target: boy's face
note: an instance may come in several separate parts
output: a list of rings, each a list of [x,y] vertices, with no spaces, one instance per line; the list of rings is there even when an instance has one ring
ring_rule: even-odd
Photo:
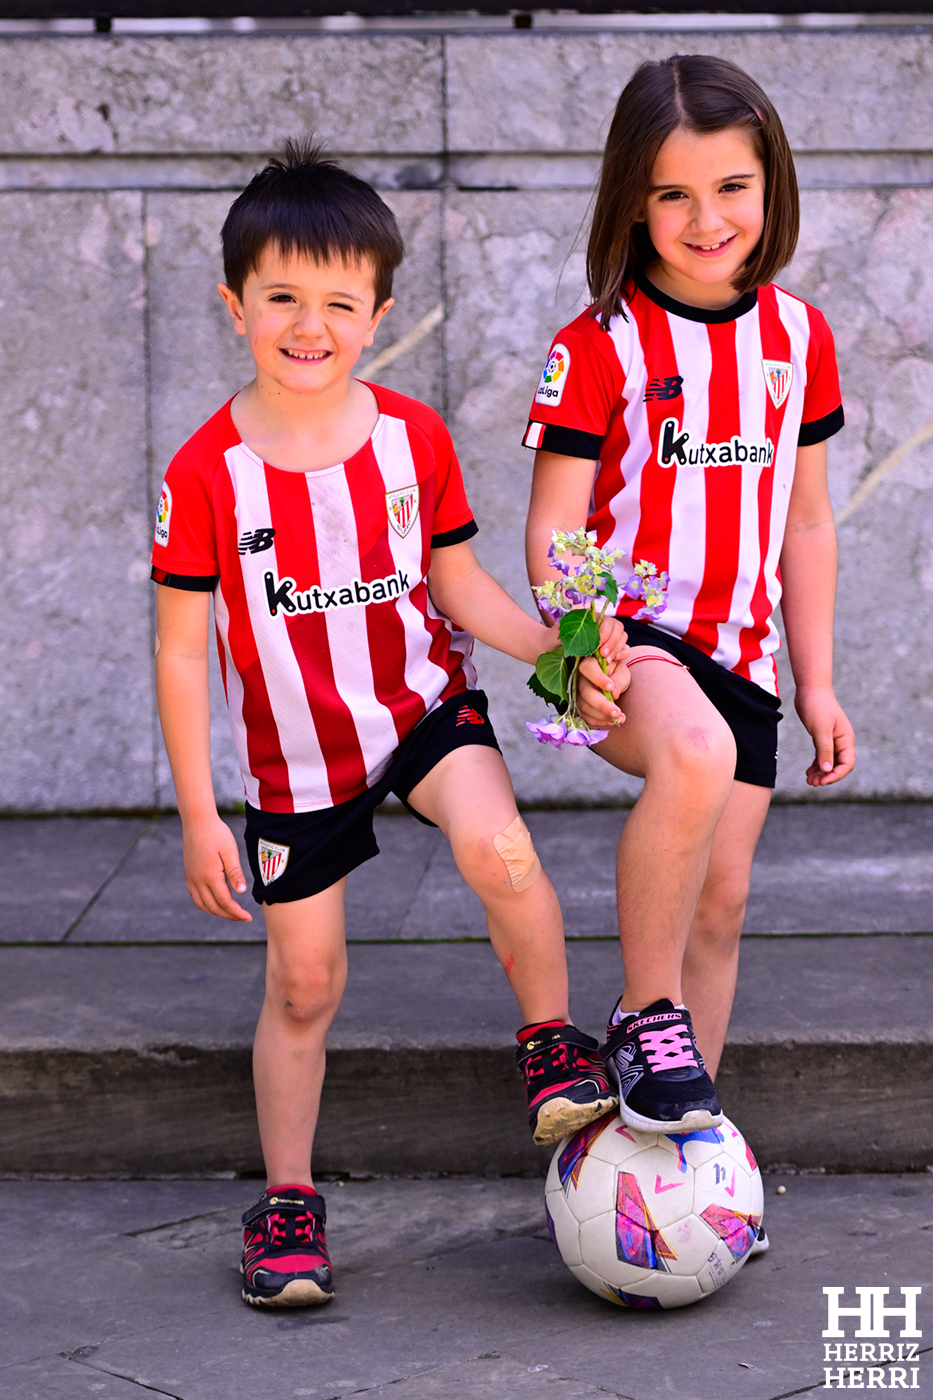
[[[240,298],[223,283],[218,288],[230,311],[237,333],[246,336],[257,370],[257,382],[261,387],[302,395],[317,395],[348,379],[365,346],[371,346],[376,328],[393,300],[374,310],[374,268],[367,258],[358,266],[335,260],[320,264],[302,255],[285,258],[275,244],[269,244],[263,252],[256,270],[248,275]]]

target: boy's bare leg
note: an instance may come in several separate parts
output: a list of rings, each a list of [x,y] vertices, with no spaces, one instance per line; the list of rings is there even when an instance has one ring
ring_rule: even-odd
[[[499,751],[478,745],[462,747],[446,755],[408,795],[410,805],[444,830],[463,878],[484,902],[491,941],[519,1004],[524,1024],[569,1019],[567,973],[561,912],[554,889],[544,872],[530,887],[518,893],[512,886],[506,864],[493,844],[495,835],[505,832],[518,815],[510,777]]]
[[[345,878],[323,892],[303,900],[264,906],[268,935],[266,991],[254,1041],[253,1069],[259,1126],[268,1185],[312,1185],[311,1152],[324,1076],[326,1034],[342,999],[347,973],[344,914]]]
[[[645,779],[644,789],[625,825],[619,847],[617,872],[620,933],[626,977],[623,1010],[638,1011],[661,998],[683,1003],[682,970],[685,947],[707,872],[713,837],[734,785],[735,743],[729,727],[686,670],[662,662],[646,663],[631,667],[631,684],[624,697],[625,722],[593,750],[619,769]],[[631,655],[666,654],[653,648],[636,647]]]
[[[710,1076],[715,1078],[730,1018],[738,967],[740,938],[743,925],[753,856],[768,810],[772,790],[736,781],[716,828],[711,847],[707,874],[688,936],[683,965],[683,1000],[690,1009],[697,1041]]]

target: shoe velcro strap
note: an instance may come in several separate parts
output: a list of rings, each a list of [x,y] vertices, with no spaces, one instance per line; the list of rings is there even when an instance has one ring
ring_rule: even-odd
[[[517,1056],[520,1064],[532,1055],[566,1044],[594,1053],[597,1048],[597,1041],[574,1026],[566,1025],[553,1028],[530,1037],[518,1047]]]
[[[326,1210],[324,1198],[320,1195],[306,1196],[264,1195],[254,1207],[244,1212],[241,1223],[245,1226],[250,1225],[269,1212],[274,1212],[287,1216],[296,1217],[303,1214],[311,1214],[318,1218],[323,1227],[326,1223]]]

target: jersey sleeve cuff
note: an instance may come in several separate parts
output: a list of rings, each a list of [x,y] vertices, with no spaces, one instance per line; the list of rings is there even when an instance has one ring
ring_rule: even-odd
[[[598,460],[604,440],[603,436],[578,429],[552,424],[547,424],[530,420],[522,444],[528,448],[545,450],[556,454],[591,460]]]
[[[197,576],[172,573],[153,565],[151,569],[151,579],[161,585],[184,591],[205,592],[213,592],[219,582],[220,574]]]
[[[844,409],[840,404],[835,410],[819,419],[801,424],[798,439],[798,446],[805,446],[814,445],[826,440],[837,433],[844,425]]]
[[[464,524],[451,530],[432,535],[431,542],[432,549],[454,545],[468,540],[479,533],[476,521],[472,519]]]

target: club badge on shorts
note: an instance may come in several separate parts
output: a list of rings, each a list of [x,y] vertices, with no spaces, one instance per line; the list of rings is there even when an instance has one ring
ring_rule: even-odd
[[[769,395],[776,409],[780,408],[786,400],[793,379],[793,368],[792,363],[766,359],[762,359],[762,366],[765,380]]]
[[[261,839],[258,842],[258,854],[262,883],[267,886],[283,874],[287,865],[290,852],[290,846],[277,844]]]
[[[418,515],[419,503],[419,486],[415,484],[386,494],[387,510],[389,523],[398,535],[403,538],[410,532]]]

